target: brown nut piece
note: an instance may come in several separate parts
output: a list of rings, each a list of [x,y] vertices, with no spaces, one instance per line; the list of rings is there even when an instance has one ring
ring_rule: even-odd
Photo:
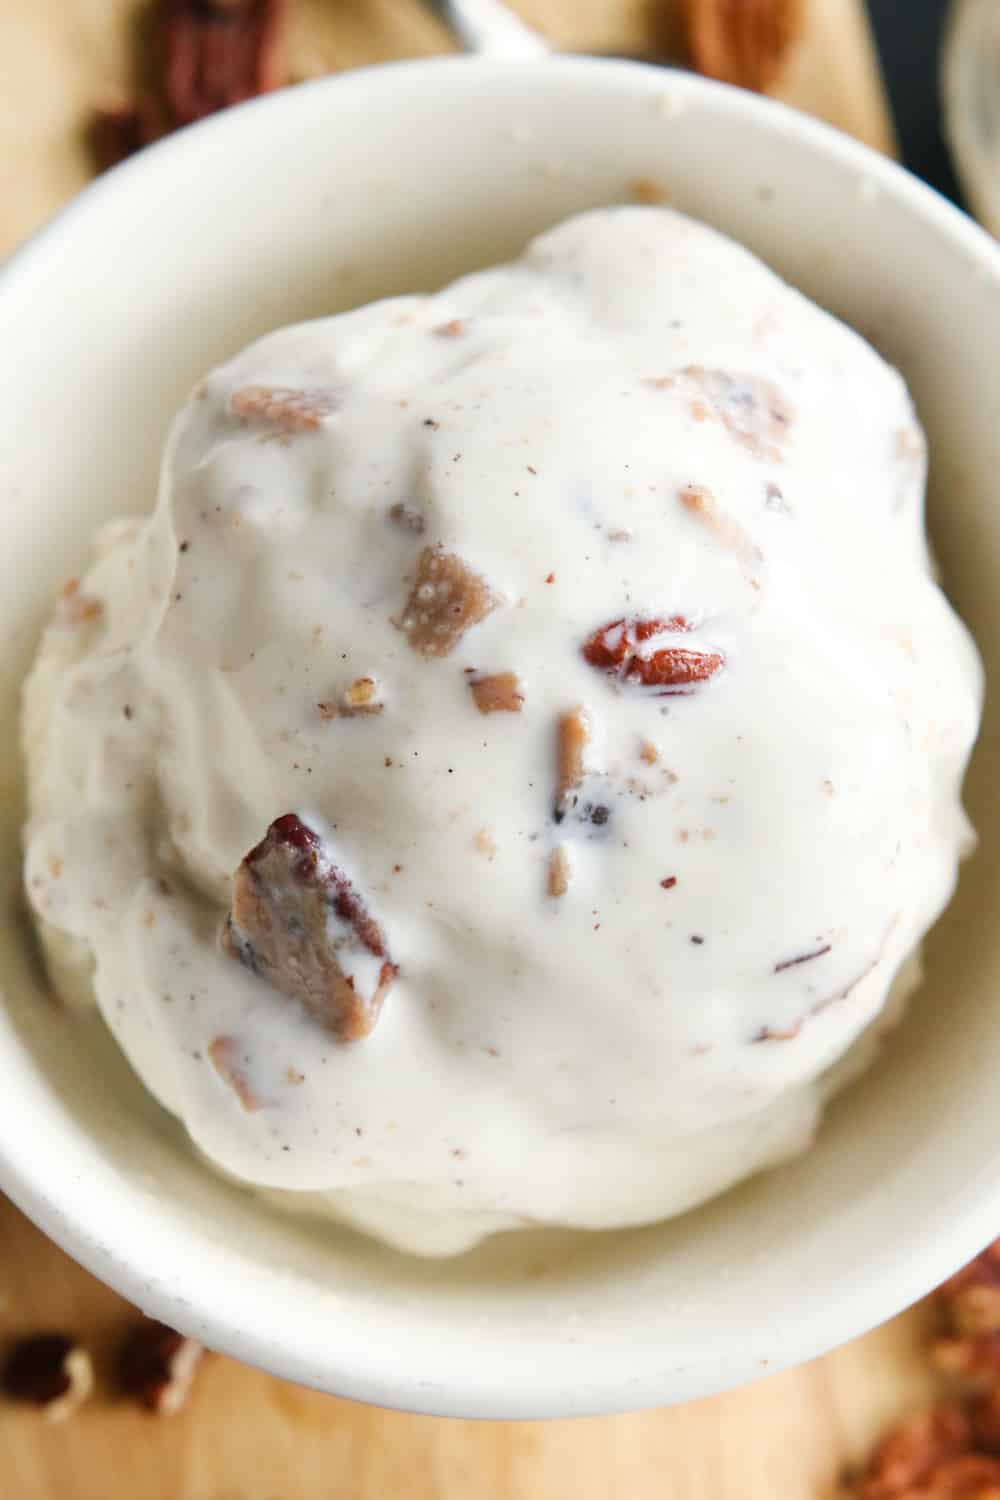
[[[946,1404],[920,1413],[898,1424],[878,1445],[857,1487],[857,1500],[900,1500],[921,1492],[917,1488],[928,1479],[936,1465],[966,1452],[971,1441],[971,1427],[965,1414],[958,1405]]]
[[[681,615],[666,619],[652,618],[617,619],[597,629],[582,646],[582,653],[588,664],[622,680],[639,686],[659,689],[656,696],[668,696],[689,692],[720,670],[725,663],[721,653],[696,649],[676,644],[667,644],[668,639],[691,629],[689,623]]]
[[[121,1391],[157,1415],[175,1415],[186,1403],[198,1364],[206,1351],[201,1344],[152,1319],[144,1319],[131,1330],[122,1347],[119,1358],[118,1375]]]
[[[52,1421],[64,1420],[91,1394],[93,1387],[93,1369],[89,1354],[69,1335],[44,1333],[24,1338],[15,1345],[5,1364],[0,1382],[5,1395],[12,1400],[33,1404],[43,1408],[46,1419]]]
[[[744,528],[721,508],[713,492],[705,486],[688,484],[679,491],[680,503],[713,534],[722,545],[731,551],[747,566],[753,566],[761,561],[761,552]]]
[[[471,570],[460,557],[437,546],[424,548],[418,559],[415,579],[401,617],[395,623],[404,632],[411,647],[419,654],[430,657],[442,657],[450,653],[470,628],[479,623],[497,607],[498,601],[482,578]]]
[[[185,125],[216,111],[278,87],[283,80],[278,61],[278,46],[287,0],[160,0],[163,90],[173,124]]]
[[[803,0],[680,0],[680,16],[688,54],[694,68],[705,75],[753,90],[764,91],[777,81],[803,28]]]
[[[253,385],[238,389],[229,399],[229,410],[238,419],[271,427],[286,435],[307,433],[318,430],[325,419],[337,409],[338,401],[332,390],[321,388],[301,389]]]
[[[692,365],[673,375],[646,379],[644,384],[654,389],[677,391],[688,398],[691,415],[697,422],[720,421],[731,438],[759,459],[780,464],[794,418],[794,411],[778,387],[771,381],[755,376]]]
[[[272,822],[263,840],[246,855],[234,875],[232,905],[221,939],[226,952],[288,997],[298,1001],[341,1042],[355,1041],[368,1035],[376,1023],[383,1002],[398,971],[388,956],[384,935],[344,873],[335,864],[323,840],[292,812]]]
[[[520,712],[524,702],[524,695],[519,679],[515,673],[510,671],[488,675],[469,674],[468,684],[476,706],[482,714],[487,715],[497,712]]]

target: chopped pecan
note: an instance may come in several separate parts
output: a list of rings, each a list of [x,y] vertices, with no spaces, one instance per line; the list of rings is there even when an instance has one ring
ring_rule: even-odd
[[[122,1392],[158,1415],[175,1415],[186,1403],[197,1367],[205,1351],[200,1343],[182,1335],[163,1323],[145,1318],[129,1332],[120,1352],[118,1368],[119,1384]]]
[[[724,664],[722,653],[677,646],[650,647],[665,636],[682,633],[691,630],[689,622],[679,615],[665,619],[621,618],[599,628],[584,644],[581,652],[589,664],[627,682],[658,689],[657,697],[689,692],[719,671]]]
[[[432,331],[437,337],[452,339],[463,336],[467,330],[467,325],[464,320],[456,318],[435,327]]]
[[[272,822],[264,839],[245,856],[234,876],[232,905],[223,934],[224,951],[270,982],[281,993],[298,1001],[341,1042],[353,1041],[368,1035],[376,1023],[383,1002],[398,971],[388,956],[383,932],[344,873],[335,864],[323,840],[292,812]]]
[[[355,680],[344,692],[340,711],[345,717],[375,715],[382,713],[384,705],[378,698],[378,684],[372,676],[365,676]]]
[[[547,887],[549,895],[554,898],[560,898],[568,891],[571,873],[571,866],[568,853],[564,846],[560,845],[553,850],[549,858]]]
[[[103,601],[95,596],[83,594],[79,578],[70,578],[60,592],[57,607],[57,619],[70,625],[77,626],[89,623],[93,623],[102,618],[104,611]]]
[[[64,1420],[90,1395],[93,1388],[93,1369],[89,1354],[71,1337],[63,1334],[44,1333],[24,1338],[15,1345],[4,1366],[0,1383],[8,1398],[42,1407],[47,1420]]]
[[[699,422],[713,418],[721,423],[731,437],[758,458],[780,463],[794,417],[793,410],[777,386],[763,378],[692,365],[674,375],[647,379],[644,383],[653,388],[676,390],[689,398],[691,413]]]
[[[688,54],[693,67],[707,76],[757,91],[765,91],[777,81],[786,65],[790,53],[803,31],[804,17],[803,0],[681,0],[680,16]]]
[[[243,1109],[250,1114],[265,1107],[265,1101],[254,1091],[248,1075],[246,1060],[241,1054],[240,1046],[236,1039],[227,1035],[220,1035],[212,1040],[207,1049],[207,1054],[218,1075],[235,1093]]]
[[[238,390],[230,396],[229,407],[232,414],[244,422],[254,422],[271,427],[285,434],[300,434],[318,430],[325,419],[337,409],[338,399],[331,390],[323,388],[302,389],[251,385]]]
[[[405,634],[411,647],[424,656],[441,657],[449,654],[469,629],[483,620],[497,607],[498,601],[481,577],[470,569],[460,557],[437,546],[424,548],[418,560],[415,580],[401,617],[396,623]]]
[[[739,523],[723,511],[711,490],[702,485],[688,484],[678,491],[682,505],[711,531],[723,546],[734,552],[743,563],[752,565],[761,562],[761,552],[749,535]]]
[[[590,724],[588,715],[581,706],[560,713],[557,723],[557,788],[555,804],[556,821],[560,821],[565,814],[572,796],[582,784],[584,777],[584,756],[590,736]]]
[[[524,696],[517,674],[509,672],[486,675],[470,674],[467,680],[476,706],[483,715],[499,712],[520,712],[524,702]]]

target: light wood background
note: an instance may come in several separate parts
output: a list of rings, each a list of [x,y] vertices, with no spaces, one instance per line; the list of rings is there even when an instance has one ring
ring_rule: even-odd
[[[35,1412],[0,1403],[0,1500],[830,1500],[844,1465],[858,1459],[887,1420],[928,1395],[929,1378],[920,1355],[927,1317],[919,1310],[824,1360],[732,1394],[675,1410],[569,1423],[475,1424],[388,1414],[315,1395],[216,1357],[203,1368],[189,1409],[178,1418],[156,1420],[112,1397],[111,1354],[130,1316],[126,1306],[67,1259],[0,1199],[0,1353],[20,1333],[46,1328],[76,1332],[96,1354],[99,1396],[66,1424],[50,1426]],[[82,130],[93,105],[127,92],[132,76],[131,23],[143,0],[0,0],[0,256],[13,248],[86,182],[91,172]],[[783,81],[780,95],[888,151],[893,140],[860,0],[811,0],[808,34]],[[414,0],[295,0],[287,63],[294,78],[361,63],[444,50],[449,40]],[[521,13],[567,48],[633,51],[669,35],[669,0],[518,0]]]

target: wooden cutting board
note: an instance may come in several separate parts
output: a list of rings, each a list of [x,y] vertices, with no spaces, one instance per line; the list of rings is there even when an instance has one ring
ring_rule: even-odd
[[[48,1425],[36,1412],[0,1403],[0,1500],[620,1500],[829,1500],[843,1464],[857,1460],[886,1421],[928,1395],[928,1375],[918,1352],[927,1329],[920,1310],[811,1366],[762,1381],[749,1389],[676,1410],[569,1423],[475,1424],[387,1414],[300,1390],[220,1358],[204,1366],[188,1410],[178,1418],[153,1419],[110,1395],[111,1354],[131,1314],[122,1302],[87,1276],[0,1199],[0,1355],[16,1334],[45,1328],[76,1333],[95,1352],[99,1396],[65,1425]],[[90,108],[130,85],[132,23],[142,0],[0,0],[0,54],[5,82],[0,99],[0,160],[5,166],[0,208],[0,255],[12,249],[86,182],[91,172],[82,132]],[[893,150],[893,137],[861,0],[811,0],[808,29],[779,94],[884,150]],[[449,39],[415,0],[295,0],[288,61],[298,78],[375,60],[441,52]],[[656,7],[647,0],[520,0],[519,10],[561,46],[634,52],[652,41]]]

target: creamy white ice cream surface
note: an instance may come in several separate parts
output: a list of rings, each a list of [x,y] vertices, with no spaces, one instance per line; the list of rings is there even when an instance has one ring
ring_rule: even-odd
[[[933,579],[923,527],[924,441],[902,379],[865,343],[719,234],[664,209],[623,208],[579,216],[536,241],[517,263],[469,276],[431,297],[402,297],[269,335],[207,377],[175,422],[154,515],[107,528],[90,571],[64,590],[26,689],[27,886],[60,991],[107,1023],[140,1078],[217,1169],[302,1211],[321,1211],[419,1253],[454,1253],[495,1230],[541,1224],[605,1229],[672,1216],[810,1145],[828,1094],[873,1054],[917,976],[916,948],[949,899],[969,835],[959,784],[977,727],[982,684],[975,649]]]

